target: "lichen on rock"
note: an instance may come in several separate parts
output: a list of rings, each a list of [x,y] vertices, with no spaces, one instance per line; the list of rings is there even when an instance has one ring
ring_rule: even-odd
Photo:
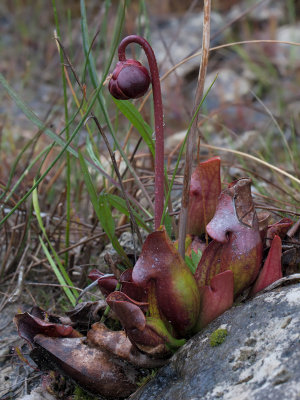
[[[211,347],[215,347],[221,345],[225,340],[228,334],[228,331],[225,329],[220,328],[216,330],[210,335],[210,343]]]

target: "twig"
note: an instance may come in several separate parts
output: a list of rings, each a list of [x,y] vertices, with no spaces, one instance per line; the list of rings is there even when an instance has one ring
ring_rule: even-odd
[[[300,228],[300,219],[298,219],[298,221],[291,227],[287,233],[287,236],[291,238],[295,235]]]
[[[185,242],[187,222],[189,201],[189,193],[190,183],[193,161],[193,157],[198,120],[198,115],[197,115],[191,128],[190,133],[187,139],[185,161],[184,178],[183,185],[182,204],[179,223],[178,251],[184,259],[185,251]],[[203,32],[202,45],[202,56],[198,79],[197,89],[196,92],[193,109],[193,116],[196,111],[199,104],[203,96],[205,79],[206,75],[208,61],[210,42],[210,22],[211,0],[204,0]]]
[[[58,38],[56,34],[54,38],[56,40],[59,45],[60,49],[62,50],[63,54],[67,61],[67,64],[64,64],[65,67],[69,67],[71,70],[76,81],[82,92],[85,98],[85,92],[84,87],[80,81],[80,80],[75,70],[67,53],[59,38]]]

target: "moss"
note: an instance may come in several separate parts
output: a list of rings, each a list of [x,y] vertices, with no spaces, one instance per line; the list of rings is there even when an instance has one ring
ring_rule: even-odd
[[[147,383],[152,379],[154,378],[158,370],[158,368],[152,368],[147,375],[142,377],[141,378],[137,383],[137,386],[142,387],[140,386],[144,386]]]
[[[213,347],[217,346],[221,344],[225,341],[226,337],[228,334],[227,330],[225,329],[217,329],[211,334],[210,339],[210,345]]]
[[[95,400],[98,398],[96,397],[91,395],[86,392],[85,390],[78,386],[76,386],[76,387],[73,394],[73,399],[76,400]]]

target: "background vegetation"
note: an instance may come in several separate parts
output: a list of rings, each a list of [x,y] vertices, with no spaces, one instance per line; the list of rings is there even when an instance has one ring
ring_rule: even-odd
[[[193,42],[192,17],[201,13],[202,2],[196,1],[75,1],[11,0],[0,3],[1,54],[0,63],[0,113],[0,257],[1,311],[12,304],[17,308],[25,308],[32,304],[38,304],[52,311],[66,309],[75,304],[76,297],[87,284],[87,273],[94,266],[106,268],[100,255],[107,244],[112,243],[124,265],[129,265],[121,233],[130,230],[129,215],[107,147],[103,139],[104,132],[115,155],[120,173],[137,222],[142,232],[151,231],[153,219],[153,112],[151,102],[143,99],[132,103],[114,101],[106,89],[107,76],[115,65],[118,40],[127,34],[136,33],[145,36],[156,50],[162,79],[165,116],[166,156],[167,173],[170,180],[174,176],[171,200],[165,222],[175,237],[184,162],[180,156],[183,141],[192,117],[192,106],[200,59],[199,54],[177,68],[178,62],[198,52],[201,47],[201,23],[196,30],[196,41]],[[300,49],[296,45],[272,43],[265,40],[299,42],[299,4],[294,0],[270,2],[266,1],[231,1],[213,1],[212,8],[216,21],[213,25],[211,46],[206,91],[218,73],[217,79],[200,111],[199,133],[202,143],[196,158],[202,160],[216,154],[222,157],[224,183],[245,175],[253,179],[255,201],[259,211],[267,210],[275,215],[288,216],[296,221],[300,214],[299,197],[300,171],[299,148],[299,117]],[[137,47],[132,47],[132,57],[143,57]],[[91,116],[97,116],[103,131],[99,130]],[[241,41],[254,41],[249,44],[235,44]]]

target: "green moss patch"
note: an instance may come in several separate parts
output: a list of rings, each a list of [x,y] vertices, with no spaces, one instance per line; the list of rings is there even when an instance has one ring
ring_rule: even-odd
[[[211,334],[210,339],[210,345],[213,347],[221,345],[225,340],[228,333],[226,329],[217,329]]]
[[[95,400],[98,398],[86,392],[85,390],[78,386],[77,385],[74,391],[73,398],[75,400]]]

